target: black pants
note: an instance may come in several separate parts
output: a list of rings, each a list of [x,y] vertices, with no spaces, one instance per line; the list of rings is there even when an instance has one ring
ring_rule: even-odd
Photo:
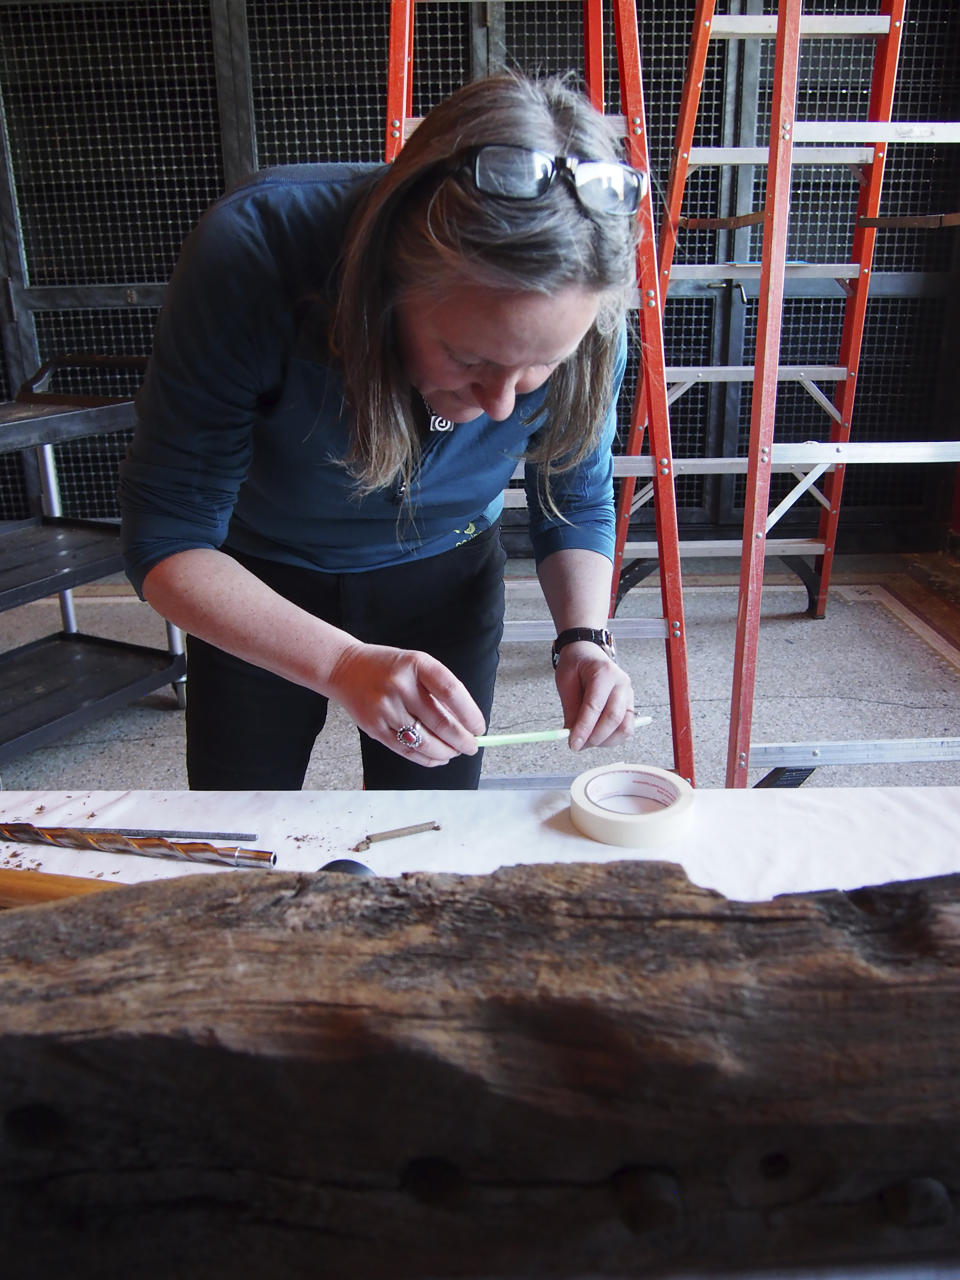
[[[285,598],[365,642],[426,651],[442,662],[464,683],[488,721],[492,702],[503,620],[503,555],[497,525],[474,539],[444,554],[394,567],[354,574],[329,574],[238,555],[238,561]],[[190,788],[204,790],[300,790],[312,750],[327,715],[327,698],[232,656],[196,638],[187,637],[187,765]],[[426,770],[412,756],[400,756],[360,732],[364,787],[368,789],[475,789],[479,780],[482,754],[455,757],[447,765]]]

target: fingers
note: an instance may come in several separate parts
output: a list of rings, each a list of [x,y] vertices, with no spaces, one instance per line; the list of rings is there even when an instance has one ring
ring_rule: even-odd
[[[570,729],[569,745],[574,750],[617,745],[631,738],[635,726],[634,695],[629,675],[593,644],[572,644],[563,649],[557,671],[557,686],[564,712],[565,723]]]
[[[331,680],[331,695],[338,700],[367,735],[397,753],[409,757],[426,768],[439,767],[460,754],[474,754],[477,749],[475,736],[485,731],[484,717],[464,685],[441,663],[424,652],[358,644],[340,657]]]
[[[466,687],[440,662],[425,654],[416,654],[418,685],[428,708],[425,714],[425,720],[434,732],[461,753],[472,754],[476,751],[475,737],[486,730],[485,719]]]
[[[403,722],[393,735],[394,741],[386,741],[386,745],[399,754],[409,755],[424,768],[438,767],[448,762],[456,753],[446,753],[440,739],[433,735],[417,719]]]

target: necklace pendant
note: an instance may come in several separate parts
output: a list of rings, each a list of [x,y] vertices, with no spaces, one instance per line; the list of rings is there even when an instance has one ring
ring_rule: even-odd
[[[422,393],[418,393],[427,411],[429,422],[428,429],[430,433],[444,433],[452,431],[456,424],[452,421],[434,412],[431,406]]]

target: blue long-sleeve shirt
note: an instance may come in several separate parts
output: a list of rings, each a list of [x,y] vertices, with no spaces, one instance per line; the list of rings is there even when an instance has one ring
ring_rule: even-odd
[[[139,592],[147,572],[166,557],[186,549],[224,547],[271,560],[333,572],[355,572],[442,553],[489,527],[502,511],[502,494],[538,423],[527,421],[544,399],[545,388],[518,397],[514,413],[502,422],[482,416],[427,440],[411,491],[401,509],[393,485],[358,499],[352,477],[342,463],[349,450],[349,419],[339,375],[327,349],[326,325],[339,250],[353,205],[381,172],[382,166],[324,164],[267,170],[211,207],[188,238],[165,299],[145,380],[136,402],[137,429],[119,481],[127,575]],[[611,405],[597,449],[580,466],[552,478],[551,490],[565,521],[544,510],[537,496],[537,467],[525,467],[531,538],[537,560],[564,548],[586,548],[612,557],[614,530],[611,448],[615,432],[615,400],[626,364],[626,341],[622,334]]]

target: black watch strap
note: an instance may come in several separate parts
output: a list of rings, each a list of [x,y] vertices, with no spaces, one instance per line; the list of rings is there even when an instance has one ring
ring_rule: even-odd
[[[602,648],[609,658],[615,659],[616,653],[613,636],[608,629],[576,628],[569,628],[559,633],[553,643],[551,652],[553,667],[557,667],[559,660],[559,654],[562,648],[571,643],[582,641],[592,642]]]

